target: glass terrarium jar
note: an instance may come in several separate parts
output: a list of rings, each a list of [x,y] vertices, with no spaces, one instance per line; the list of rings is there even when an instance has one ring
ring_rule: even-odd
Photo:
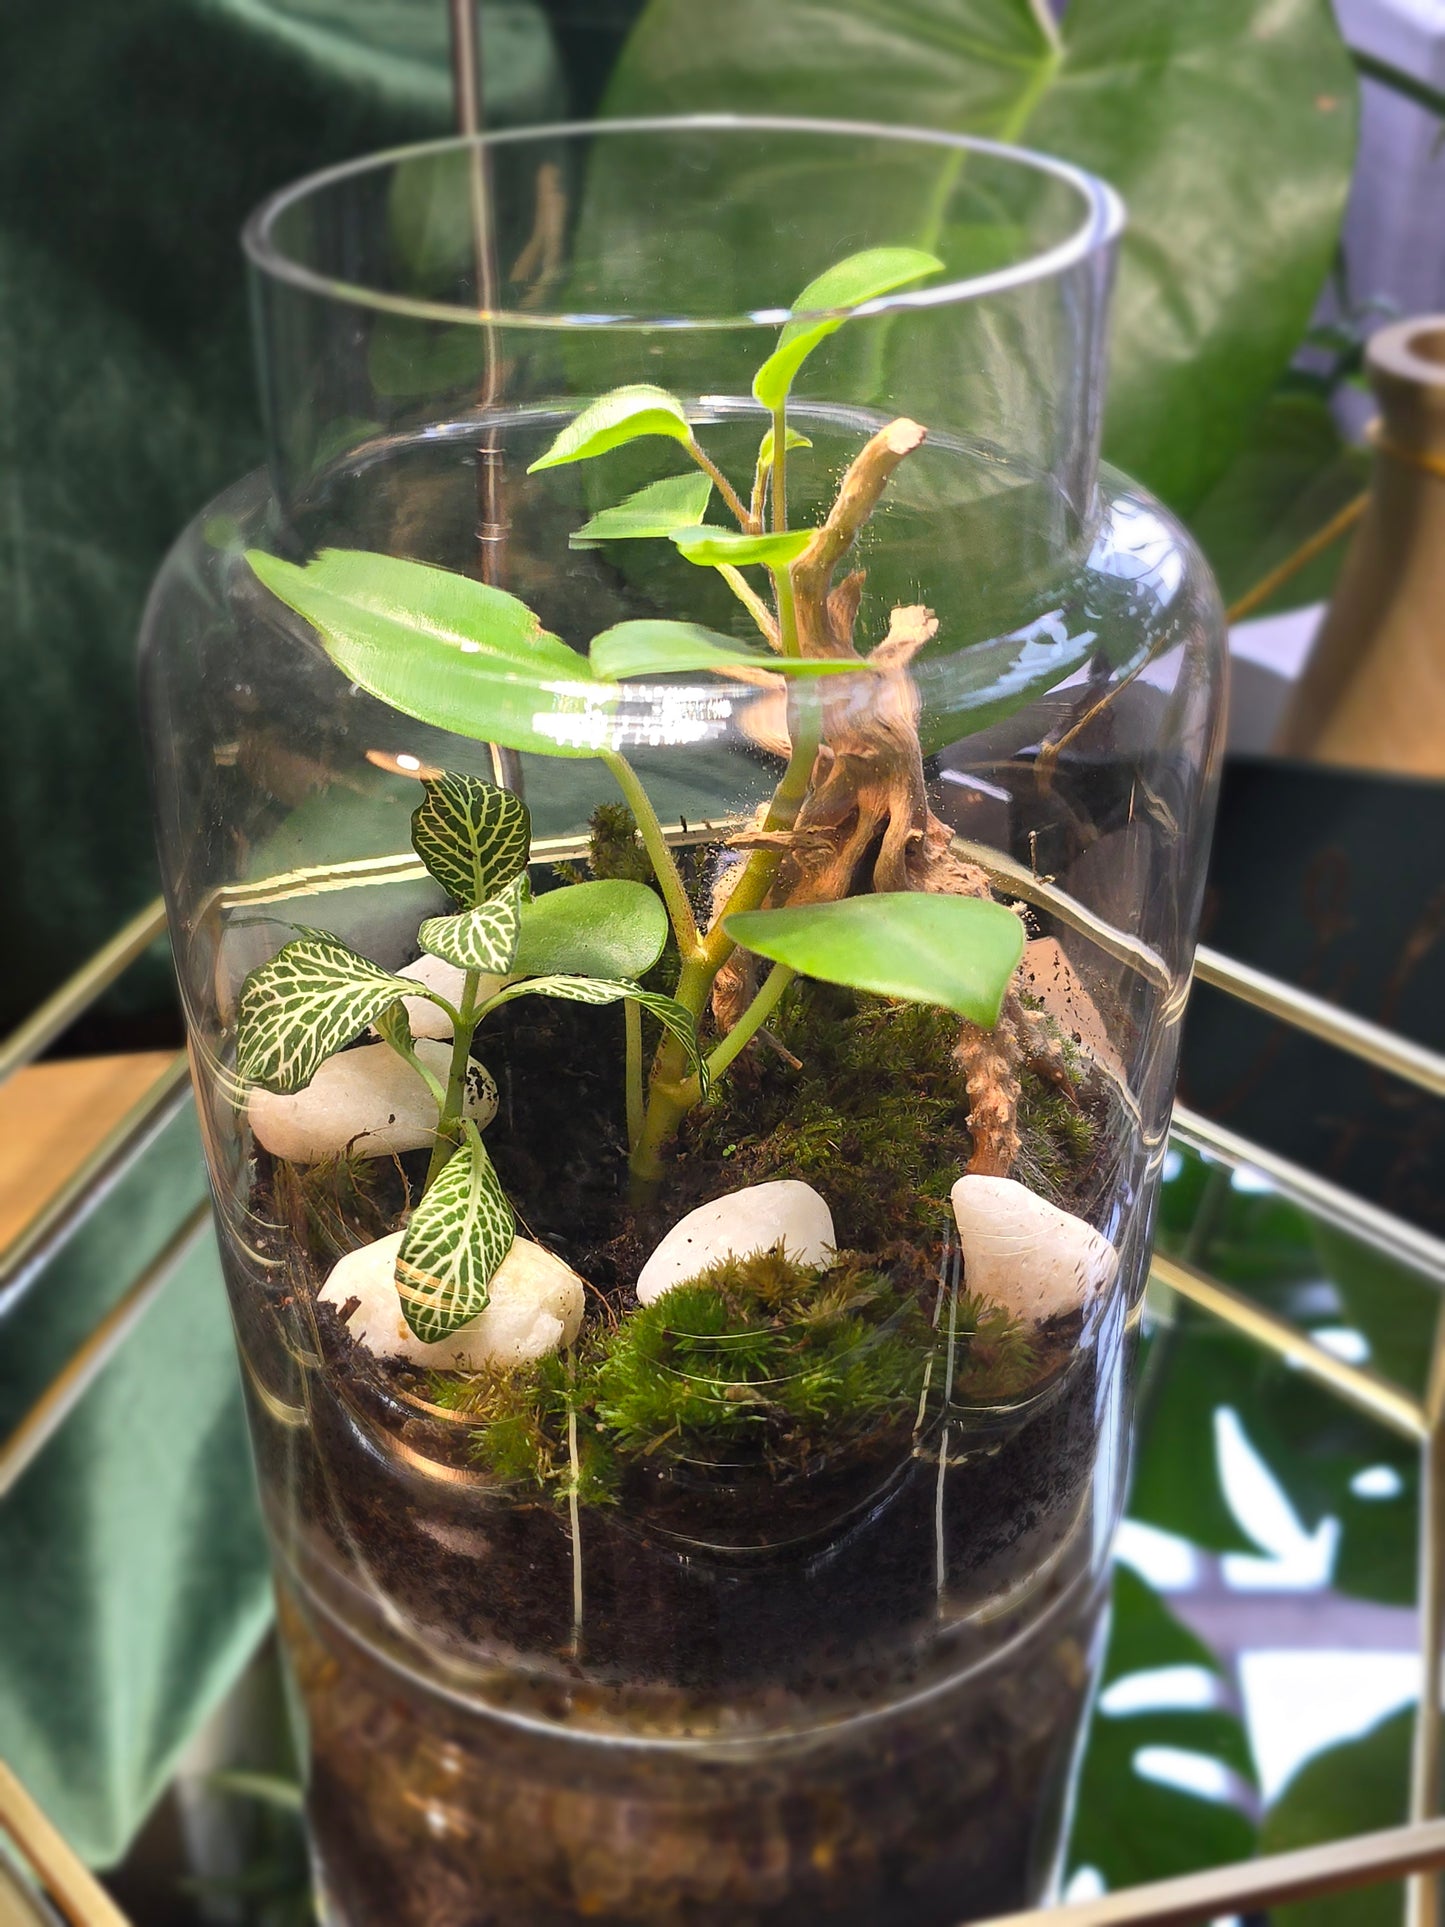
[[[822,123],[695,121],[558,129],[391,153],[309,180],[263,207],[248,231],[272,465],[209,505],[167,561],[147,615],[143,660],[162,864],[306,1759],[308,1807],[326,1918],[358,1927],[481,1927],[482,1922],[946,1922],[1023,1905],[1047,1890],[1099,1639],[1102,1579],[1129,1452],[1130,1368],[1213,802],[1224,667],[1216,592],[1184,534],[1096,454],[1117,201],[1072,167],[977,141]]]

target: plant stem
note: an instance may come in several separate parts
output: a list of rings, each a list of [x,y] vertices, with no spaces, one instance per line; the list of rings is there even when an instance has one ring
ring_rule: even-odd
[[[655,875],[671,920],[680,955],[684,962],[699,955],[701,946],[695,917],[677,866],[649,797],[632,766],[618,752],[604,749],[599,751],[600,758],[612,774],[633,813],[644,846],[652,862]]]
[[[785,532],[787,528],[786,481],[786,401],[784,397],[772,412],[773,429],[772,496],[772,528],[775,533]]]
[[[629,1153],[635,1148],[642,1134],[645,1111],[644,1075],[642,1045],[641,1008],[632,998],[626,998],[623,1003],[625,1030],[625,1080],[626,1118]]]
[[[444,1100],[440,1114],[437,1133],[423,1189],[423,1196],[460,1144],[471,1043],[478,1019],[478,996],[482,971],[469,969],[465,974],[462,999],[454,1021],[453,1045]]]
[[[747,1009],[707,1059],[709,1076],[713,1081],[722,1076],[774,1011],[796,974],[793,969],[782,964],[775,964]]]
[[[779,645],[778,628],[772,613],[735,566],[728,564],[719,564],[718,571],[734,594],[748,611],[770,647],[776,649]]]
[[[691,441],[685,445],[693,460],[711,479],[744,532],[752,534],[759,532],[751,516],[748,508],[723,472],[710,458],[696,441]]]

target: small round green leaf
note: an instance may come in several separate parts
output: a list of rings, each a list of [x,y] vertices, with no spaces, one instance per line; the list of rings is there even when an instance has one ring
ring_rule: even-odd
[[[835,264],[811,281],[793,302],[794,311],[802,315],[818,311],[855,308],[943,268],[941,259],[916,248],[885,247],[863,250]],[[784,403],[800,366],[818,344],[842,325],[846,314],[825,319],[789,321],[782,329],[776,349],[759,370],[753,381],[754,398],[773,411]]]
[[[546,452],[529,466],[528,473],[595,457],[644,436],[664,436],[686,444],[694,438],[681,403],[667,391],[649,384],[632,384],[609,391],[580,412],[557,437]]]
[[[1024,927],[1016,913],[993,900],[920,892],[891,892],[802,906],[739,913],[725,920],[726,934],[745,949],[786,965],[801,974],[864,991],[941,1006],[988,1028],[997,1022],[1004,996],[1023,953]]]
[[[602,879],[558,888],[534,899],[522,912],[520,940],[509,970],[517,977],[558,974],[615,979],[639,977],[657,961],[667,940],[668,913],[656,892],[644,884],[621,879]]]
[[[774,568],[784,567],[799,558],[812,541],[814,530],[801,529],[775,534],[749,534],[742,531],[704,526],[672,531],[671,538],[682,555],[689,561],[700,566],[743,566],[759,564]]]
[[[588,549],[608,540],[665,537],[677,529],[702,523],[713,485],[708,475],[701,472],[661,479],[639,490],[614,507],[601,510],[568,539],[572,549]]]

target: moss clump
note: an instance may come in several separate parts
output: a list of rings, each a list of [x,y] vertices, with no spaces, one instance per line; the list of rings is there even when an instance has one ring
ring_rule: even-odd
[[[1095,1117],[1082,1107],[1077,1098],[1027,1069],[1022,1075],[1018,1117],[1021,1143],[1020,1157],[1014,1175],[1027,1186],[1059,1204],[1066,1204],[1076,1195],[1080,1173],[1091,1165],[1098,1145],[1099,1129]]]
[[[653,881],[653,867],[639,836],[634,815],[626,805],[599,804],[589,819],[588,863],[594,879],[620,879],[648,884]]]
[[[831,1454],[913,1418],[932,1332],[914,1297],[902,1298],[889,1278],[848,1258],[826,1270],[797,1265],[779,1250],[717,1265],[622,1322],[591,1374],[597,1419],[621,1450],[653,1454],[669,1444],[687,1458],[738,1457],[740,1450],[778,1472],[805,1469],[823,1449]]]
[[[615,1453],[588,1413],[586,1392],[573,1357],[554,1355],[520,1370],[463,1377],[437,1376],[431,1387],[433,1401],[477,1422],[471,1451],[475,1460],[504,1482],[535,1485],[565,1504],[575,1487],[578,1501],[589,1506],[614,1503],[621,1471]]]
[[[475,1421],[474,1457],[502,1480],[535,1485],[560,1503],[606,1504],[616,1500],[631,1467],[686,1462],[783,1479],[890,1443],[902,1447],[921,1416],[936,1415],[950,1382],[956,1399],[1001,1400],[1027,1387],[1038,1368],[1025,1332],[1003,1312],[960,1297],[951,1317],[937,1320],[922,1305],[911,1273],[893,1277],[846,1254],[827,1269],[799,1265],[777,1250],[719,1264],[608,1329],[596,1331],[570,1357],[553,1357],[514,1373],[436,1379],[433,1400]],[[950,1331],[955,1344],[952,1374],[945,1359]]]
[[[899,1003],[802,980],[789,993],[771,1029],[801,1068],[771,1053],[755,1052],[753,1074],[727,1078],[687,1126],[687,1154],[722,1161],[732,1184],[743,1185],[781,1176],[811,1181],[828,1198],[841,1244],[875,1252],[896,1242],[935,1247],[950,1223],[949,1190],[972,1156],[967,1093],[951,1054],[959,1025],[950,1013],[926,1005]]]

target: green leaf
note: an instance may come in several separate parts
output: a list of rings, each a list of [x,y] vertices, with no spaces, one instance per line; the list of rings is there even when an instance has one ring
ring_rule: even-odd
[[[1265,1853],[1287,1852],[1403,1824],[1408,1817],[1413,1707],[1389,1715],[1366,1733],[1322,1751],[1303,1764],[1274,1801],[1261,1827],[1259,1849]],[[1270,1908],[1273,1927],[1395,1927],[1402,1917],[1400,1884],[1386,1882]]]
[[[636,491],[614,507],[601,510],[568,539],[572,549],[594,548],[604,541],[667,536],[679,528],[701,524],[713,489],[709,476],[700,472],[658,480]]]
[[[808,976],[866,991],[941,1006],[989,1028],[997,1022],[1004,995],[1023,953],[1024,927],[1016,913],[991,900],[912,891],[874,894],[811,905],[740,913],[725,919],[726,934],[745,948]]]
[[[541,754],[589,756],[610,739],[610,711],[621,692],[595,679],[586,661],[545,630],[527,606],[501,590],[439,568],[370,552],[327,550],[303,568],[254,550],[247,557],[260,580],[281,600],[313,625],[332,660],[351,680],[397,710],[430,725],[478,740]]]
[[[744,531],[710,527],[672,531],[671,538],[681,554],[689,561],[699,566],[743,566],[761,564],[773,569],[781,568],[798,559],[811,543],[815,531],[805,528],[774,534],[749,534]]]
[[[608,392],[586,407],[563,429],[546,452],[529,466],[527,473],[592,458],[640,437],[663,436],[690,445],[694,438],[681,403],[664,389],[648,384],[631,384]]]
[[[875,247],[855,253],[821,273],[803,289],[791,306],[803,316],[823,310],[855,308],[942,269],[944,263],[931,253],[908,247]],[[762,406],[776,410],[786,399],[800,366],[822,340],[838,330],[847,316],[828,319],[790,321],[782,328],[776,349],[757,372],[753,382],[753,395]]]
[[[845,673],[869,675],[869,664],[856,659],[784,658],[762,648],[753,648],[695,624],[656,619],[638,619],[618,624],[593,638],[588,656],[597,675],[613,680],[700,670],[722,673],[739,668],[761,668],[783,675],[807,677]]]
[[[531,820],[524,802],[512,792],[477,778],[448,772],[423,780],[424,800],[412,816],[412,845],[428,870],[457,903],[468,909],[491,901],[525,869],[530,854]]]
[[[540,995],[601,1007],[628,998],[659,1019],[665,1029],[685,1045],[691,1067],[706,1094],[707,1070],[699,1045],[695,1022],[690,1012],[675,999],[642,989],[637,983],[621,979],[609,980],[567,975],[543,975],[508,985],[487,1003],[484,1015],[521,996]]]
[[[1344,442],[1325,401],[1316,395],[1277,393],[1260,412],[1229,466],[1191,515],[1191,529],[1210,562],[1227,605],[1244,595],[1365,489],[1369,473],[1369,454]],[[1343,537],[1307,565],[1254,613],[1276,612],[1326,598],[1331,592],[1349,540]]]
[[[237,1029],[237,1072],[242,1079],[283,1095],[303,1089],[326,1059],[350,1042],[402,997],[419,993],[416,983],[390,974],[353,951],[326,931],[308,930],[246,976],[239,999]]]
[[[511,969],[517,948],[521,917],[521,892],[524,880],[519,875],[507,889],[489,901],[456,914],[430,918],[420,925],[419,940],[424,949],[464,970],[504,975]]]
[[[760,475],[770,471],[774,460],[774,429],[770,426],[762,436],[756,460],[757,471]],[[810,448],[814,445],[809,438],[789,425],[785,433],[785,450]]]
[[[1096,1706],[1091,1722],[1081,1771],[1069,1850],[1069,1865],[1096,1867],[1112,1889],[1172,1877],[1248,1856],[1253,1848],[1253,1829],[1238,1808],[1144,1777],[1135,1764],[1142,1749],[1153,1746],[1178,1748],[1217,1761],[1251,1785],[1256,1777],[1246,1734],[1240,1720],[1220,1708],[1145,1708],[1126,1714],[1111,1714]],[[1215,1656],[1171,1614],[1163,1600],[1131,1569],[1115,1566],[1112,1621],[1104,1672],[1105,1683],[1160,1668],[1195,1664],[1217,1674],[1222,1670]]]
[[[559,888],[537,898],[522,911],[520,942],[510,969],[515,976],[567,975],[619,979],[637,979],[655,964],[665,945],[669,927],[666,909],[657,893],[642,883],[621,879],[601,879]]]
[[[487,1308],[491,1280],[510,1250],[515,1237],[515,1217],[475,1125],[465,1125],[465,1142],[443,1167],[412,1216],[397,1256],[395,1278],[406,1323],[423,1342],[437,1342]]]
[[[846,34],[814,0],[743,0],[704,10],[692,0],[649,0],[615,70],[604,105],[608,116],[737,111],[846,118],[978,134],[1062,157],[1110,180],[1128,205],[1112,327],[1104,454],[1180,510],[1188,513],[1222,472],[1298,346],[1331,262],[1352,173],[1358,88],[1328,0],[1223,0],[1161,7],[1157,0],[1072,0],[1057,24],[1037,0],[867,0],[848,9]],[[853,159],[800,154],[790,172],[774,166],[758,196],[806,198],[810,232],[824,231],[825,217],[864,236],[909,240],[942,256],[950,274],[969,270],[976,248],[955,245],[956,226],[976,227],[990,210],[969,190],[974,164],[942,150],[933,158],[908,152],[867,174]],[[684,222],[691,257],[667,262],[673,302],[698,301],[697,312],[723,312],[705,254]],[[854,403],[902,399],[920,336],[906,319],[894,325],[892,378],[847,394]],[[964,422],[987,414],[987,393],[979,401],[949,399]],[[772,236],[759,219],[757,273],[766,274]],[[994,379],[1002,364],[984,353],[975,362],[976,380]],[[910,232],[901,225],[900,182],[917,214]],[[953,313],[947,338],[954,346],[967,318]],[[1015,225],[1019,215],[996,210],[995,225]],[[957,360],[957,385],[968,386],[969,366]]]

